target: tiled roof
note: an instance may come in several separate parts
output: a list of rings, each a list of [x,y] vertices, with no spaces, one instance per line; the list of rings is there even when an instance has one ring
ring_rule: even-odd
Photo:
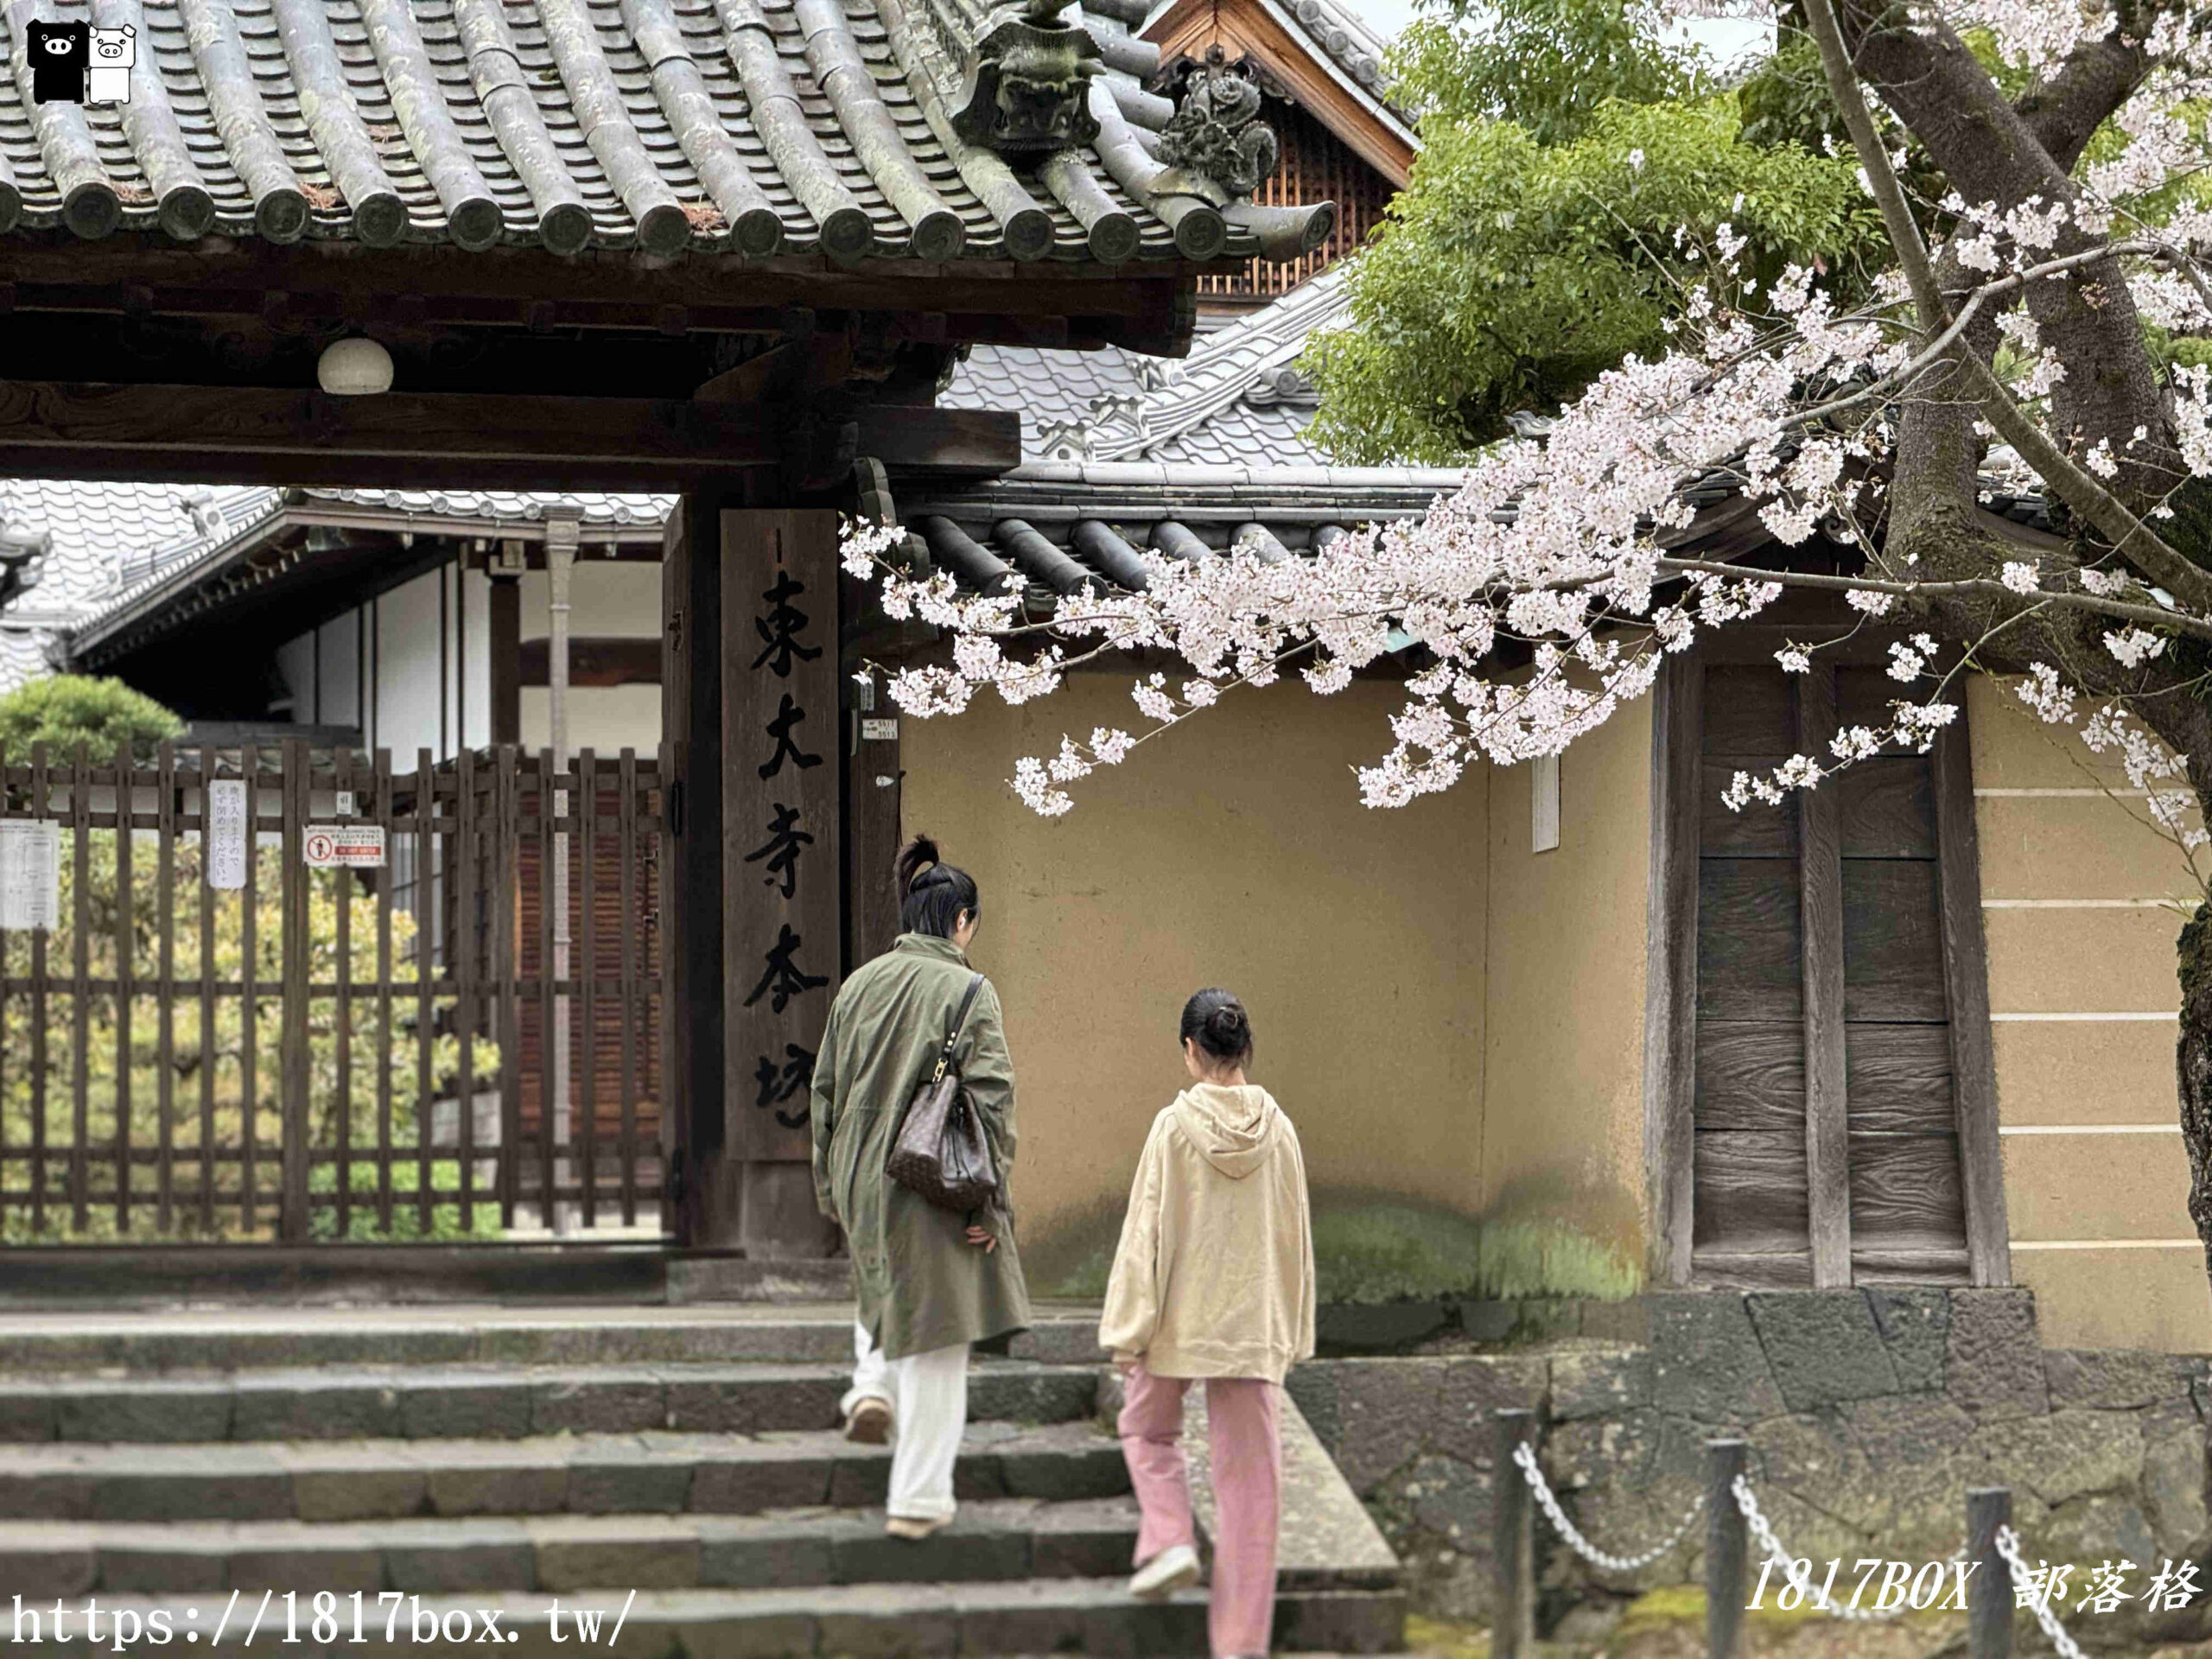
[[[43,21],[135,29],[137,58],[126,103],[35,103],[24,41],[30,4],[4,4],[10,74],[0,74],[0,232],[67,226],[79,235],[447,244],[471,251],[501,245],[772,257],[1100,260],[1246,257],[1326,236],[1327,213],[1300,228],[1248,204],[1206,206],[1151,155],[1174,108],[1141,84],[1159,65],[1158,49],[1132,36],[1144,0],[1096,0],[1059,22],[950,0],[61,0],[40,5]],[[1017,89],[1018,48],[997,47],[1011,35],[1052,41],[1047,115],[1077,142],[994,130],[991,99],[967,107],[979,63],[993,88],[1003,54],[1010,109],[1036,114]]]
[[[1355,94],[1414,149],[1420,149],[1413,112],[1391,94],[1382,64],[1389,43],[1348,8],[1332,0],[1260,0],[1264,8],[1275,14],[1291,33],[1311,41],[1333,68],[1351,84]]]
[[[1284,0],[1285,9],[1296,17],[1305,34],[1320,46],[1332,61],[1379,97],[1385,87],[1382,58],[1389,43],[1355,13],[1332,0]]]
[[[49,654],[54,637],[46,631],[0,627],[0,695],[11,690],[29,681],[40,678],[53,671]]]
[[[1201,336],[1189,357],[1180,360],[1153,358],[1110,346],[1092,353],[1012,346],[976,346],[940,401],[953,407],[1020,408],[1025,456],[1033,459],[1150,459],[1252,466],[1322,464],[1326,458],[1300,435],[1318,405],[1313,389],[1294,366],[1315,333],[1342,321],[1349,304],[1346,267],[1339,265],[1253,312]]]
[[[1310,554],[1360,524],[1417,517],[1464,480],[1465,473],[1449,469],[1048,461],[1031,463],[996,480],[899,502],[899,517],[937,568],[951,570],[965,587],[986,590],[1014,573],[1032,602],[1041,605],[1085,583],[1140,587],[1144,578],[1137,554],[1145,549],[1182,559],[1205,558],[1233,546],[1251,545],[1266,559]]]
[[[330,508],[347,507],[424,517],[478,518],[515,524],[541,523],[551,511],[573,511],[585,526],[648,527],[656,537],[677,497],[667,493],[642,493],[381,489],[378,488],[308,489],[298,493],[305,504]]]
[[[241,532],[265,532],[287,524],[336,524],[396,518],[425,532],[500,529],[506,533],[535,533],[554,511],[573,511],[584,526],[602,531],[642,531],[642,539],[656,542],[676,496],[664,494],[538,492],[420,491],[358,488],[233,491],[230,533],[208,538],[144,563],[137,579],[115,582],[85,602],[70,625],[77,631],[98,631],[130,612],[154,613],[191,586],[205,569],[238,549]],[[47,486],[43,489],[96,492],[111,486],[96,485]]]
[[[0,481],[0,563],[6,563],[11,546],[32,550],[22,578],[0,593],[0,690],[47,671],[47,657],[58,635],[208,550],[220,546],[278,505],[277,491],[238,487],[214,490],[177,486],[12,479]]]

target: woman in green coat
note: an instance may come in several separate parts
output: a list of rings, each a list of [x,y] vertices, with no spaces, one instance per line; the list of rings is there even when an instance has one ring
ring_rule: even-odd
[[[887,1529],[896,1537],[923,1538],[953,1518],[953,1469],[966,1419],[969,1344],[1025,1328],[1030,1312],[1006,1193],[1016,1147],[1014,1081],[997,995],[987,980],[979,988],[955,1045],[955,1062],[995,1152],[1001,1184],[999,1204],[972,1216],[938,1208],[891,1179],[887,1166],[904,1108],[932,1069],[974,975],[964,952],[980,918],[980,898],[971,876],[939,861],[936,843],[918,836],[901,850],[896,869],[903,931],[890,950],[860,967],[842,985],[819,1046],[812,1085],[813,1168],[819,1210],[845,1230],[854,1266],[857,1303],[855,1382],[843,1403],[848,1438],[868,1443],[894,1442]]]

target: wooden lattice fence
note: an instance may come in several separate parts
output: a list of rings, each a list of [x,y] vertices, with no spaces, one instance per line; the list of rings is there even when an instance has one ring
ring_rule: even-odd
[[[549,1196],[565,1227],[661,1230],[664,1161],[660,1139],[662,771],[656,757],[582,755],[565,766],[507,749],[395,772],[389,756],[282,747],[176,748],[137,753],[7,756],[1,770],[0,951],[0,1243],[498,1238],[546,1224]],[[365,868],[310,868],[305,852],[324,826],[385,847],[382,861]],[[566,861],[569,937],[563,973],[544,876]],[[571,1030],[566,1114],[549,1089],[563,1018]]]

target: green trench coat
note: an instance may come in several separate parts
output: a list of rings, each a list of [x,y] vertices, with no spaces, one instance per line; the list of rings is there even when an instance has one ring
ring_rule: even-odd
[[[950,939],[904,933],[890,950],[855,969],[839,990],[819,1047],[812,1085],[813,1169],[818,1208],[848,1234],[861,1319],[887,1359],[979,1341],[1026,1327],[1031,1320],[1027,1294],[1008,1214],[982,1217],[999,1235],[993,1254],[965,1241],[966,1215],[936,1207],[890,1179],[886,1168],[903,1109],[933,1065],[973,970]],[[987,981],[979,989],[954,1055],[996,1153],[1003,1196],[1016,1149],[1014,1078],[996,991]]]

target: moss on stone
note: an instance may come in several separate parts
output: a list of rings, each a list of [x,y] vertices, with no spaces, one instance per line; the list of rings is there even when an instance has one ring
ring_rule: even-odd
[[[1443,1209],[1389,1200],[1317,1201],[1313,1222],[1318,1292],[1323,1303],[1373,1303],[1460,1297],[1491,1300],[1580,1297],[1610,1300],[1634,1295],[1640,1287],[1640,1274],[1620,1253],[1560,1223],[1535,1220],[1478,1220]],[[1046,1299],[1096,1301],[1105,1293],[1116,1247],[1109,1243],[1089,1252],[1070,1270],[1033,1287]]]

